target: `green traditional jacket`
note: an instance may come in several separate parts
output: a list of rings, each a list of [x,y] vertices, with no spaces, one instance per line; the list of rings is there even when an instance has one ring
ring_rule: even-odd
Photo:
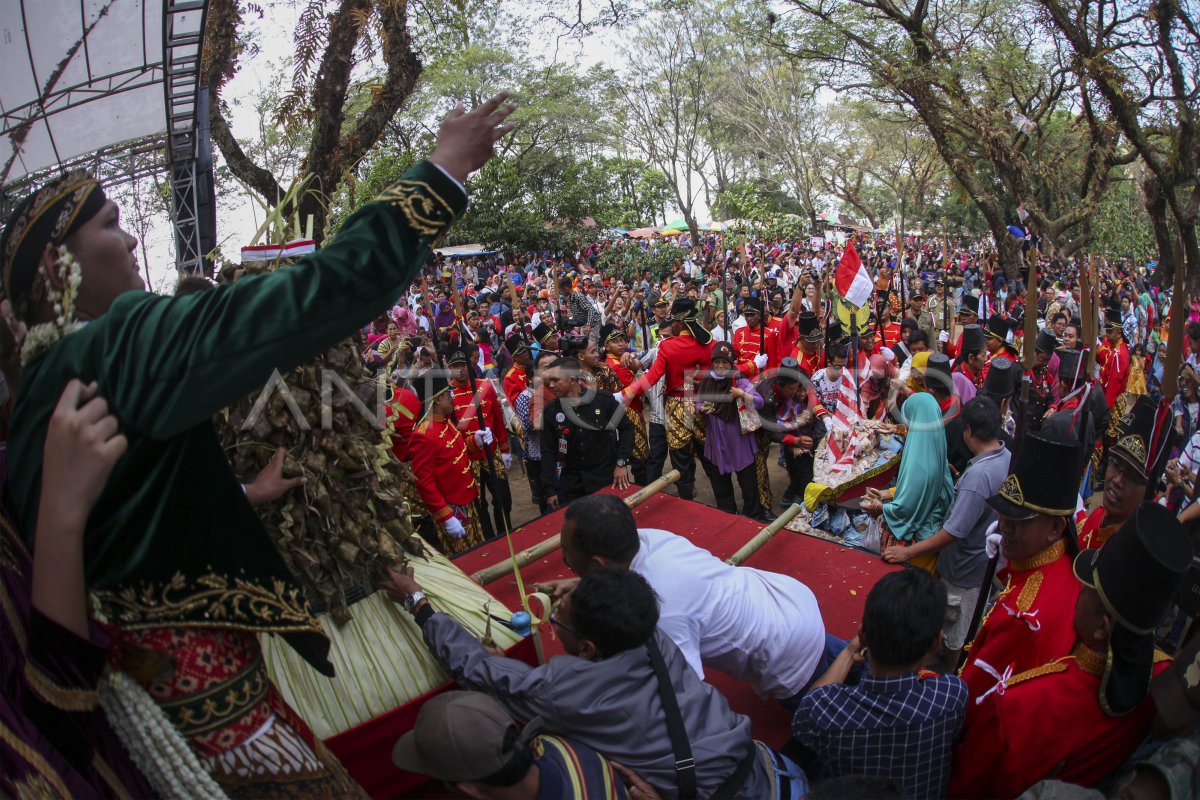
[[[435,242],[467,205],[464,190],[427,160],[416,165],[387,191],[351,216],[328,246],[289,269],[247,278],[209,291],[171,298],[137,290],[120,296],[105,313],[27,364],[19,387],[8,443],[12,499],[21,529],[33,546],[47,424],[61,392],[72,377],[95,382],[130,442],[88,520],[85,538],[85,569],[88,582],[111,622],[127,629],[182,626],[216,627],[282,634],[313,665],[330,676],[329,645],[306,600],[247,501],[217,439],[211,420],[217,411],[262,387],[275,369],[282,373],[320,354],[386,310],[404,292]]]

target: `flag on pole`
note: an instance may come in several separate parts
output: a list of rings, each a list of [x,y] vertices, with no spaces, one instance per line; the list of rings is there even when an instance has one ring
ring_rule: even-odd
[[[838,293],[850,303],[855,306],[864,306],[869,301],[873,287],[873,283],[868,273],[854,247],[853,242],[848,242],[843,253],[838,265],[835,282]]]

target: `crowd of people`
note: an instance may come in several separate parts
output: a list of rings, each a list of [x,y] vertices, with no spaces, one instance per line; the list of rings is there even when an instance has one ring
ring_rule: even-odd
[[[359,337],[363,366],[389,387],[392,452],[414,475],[408,504],[422,537],[451,556],[512,530],[514,464],[522,463],[532,503],[543,513],[562,508],[562,562],[576,577],[539,587],[556,601],[549,618],[567,653],[535,667],[491,650],[422,591],[420,566],[389,572],[379,587],[411,613],[431,652],[462,687],[427,702],[391,754],[396,766],[441,780],[469,797],[906,797],[1194,797],[1199,790],[1200,636],[1194,636],[1196,475],[1200,468],[1200,304],[1159,290],[1146,269],[1126,262],[1090,267],[1041,257],[1031,234],[1020,275],[1005,275],[988,242],[852,236],[843,242],[714,235],[679,242],[687,255],[665,276],[626,267],[606,272],[603,241],[570,256],[439,258],[430,250],[467,204],[466,177],[488,160],[512,109],[501,96],[446,118],[436,151],[347,221],[331,244],[293,268],[170,299],[144,292],[117,209],[93,178],[76,172],[46,183],[15,210],[0,239],[6,323],[0,333],[7,401],[0,577],[3,690],[0,694],[0,790],[11,796],[361,797],[361,790],[270,683],[257,637],[278,634],[317,671],[332,675],[327,637],[251,507],[293,489],[278,458],[248,486],[235,477],[210,423],[215,412],[351,334]],[[903,442],[894,481],[857,501],[891,570],[868,591],[859,632],[847,642],[829,634],[813,591],[787,574],[729,565],[674,532],[639,528],[630,509],[607,489],[649,484],[673,468],[679,497],[695,499],[698,460],[718,509],[764,522],[810,495],[817,459],[833,450],[851,460],[856,438],[883,431]],[[792,715],[789,742],[769,747],[704,675],[711,669],[745,682]],[[837,293],[839,265],[861,254],[874,283],[870,301],[856,309]],[[1171,315],[1187,315],[1186,342],[1169,342]],[[774,463],[786,470],[786,489],[776,503],[769,474]]]

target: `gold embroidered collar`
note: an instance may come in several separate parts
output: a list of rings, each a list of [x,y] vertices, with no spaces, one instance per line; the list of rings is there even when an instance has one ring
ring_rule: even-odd
[[[1074,654],[1076,665],[1083,671],[1089,674],[1098,676],[1102,675],[1105,669],[1107,660],[1107,653],[1101,653],[1082,644],[1078,644],[1075,649]]]
[[[1014,560],[1010,562],[1010,570],[1023,572],[1036,569],[1052,564],[1066,553],[1066,542],[1061,539],[1028,559],[1022,560]]]

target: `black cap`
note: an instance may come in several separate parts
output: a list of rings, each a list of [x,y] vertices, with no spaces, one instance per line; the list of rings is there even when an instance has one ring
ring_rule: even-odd
[[[1007,344],[1007,336],[1010,329],[1008,324],[1004,318],[997,315],[992,315],[987,319],[985,332],[988,337],[998,339]]]
[[[415,391],[422,403],[424,413],[428,414],[431,402],[439,395],[451,388],[447,377],[432,370],[413,380]]]
[[[1145,503],[1137,508],[1128,520],[1101,548],[1084,550],[1075,557],[1072,568],[1080,582],[1096,591],[1107,615],[1114,623],[1109,639],[1098,699],[1103,710],[1110,717],[1122,716],[1141,706],[1149,693],[1154,667],[1154,633],[1168,612],[1192,559],[1192,547],[1186,530],[1171,511],[1155,503]]]
[[[987,372],[980,393],[992,399],[998,404],[1003,400],[1011,397],[1014,391],[1014,381],[1016,374],[1013,361],[1007,357],[998,355],[989,362]]]
[[[683,320],[694,317],[696,313],[696,305],[695,301],[687,297],[677,297],[671,305],[670,314],[673,320]]]
[[[1086,377],[1083,373],[1084,360],[1082,351],[1075,349],[1066,348],[1058,351],[1059,360],[1058,377],[1060,381],[1064,381],[1070,390],[1077,388],[1083,382]]]
[[[743,303],[743,314],[747,314],[752,313],[761,315],[763,304],[761,298],[753,296],[749,296]]]
[[[982,328],[976,324],[963,325],[961,340],[961,348],[960,352],[964,355],[977,352],[986,348],[986,338]]]
[[[714,361],[721,359],[727,360],[731,363],[736,363],[736,358],[732,347],[728,342],[718,341],[713,345],[710,358]]]
[[[1116,441],[1109,450],[1110,457],[1118,458],[1136,472],[1144,481],[1148,481],[1153,457],[1152,447],[1154,439],[1157,406],[1148,395],[1138,395],[1132,408],[1121,418],[1116,436]]]
[[[966,313],[978,315],[979,299],[973,295],[969,294],[964,294],[961,303],[958,308],[958,313],[962,314]]]
[[[519,334],[513,334],[506,339],[504,344],[506,348],[511,355],[515,356],[522,352],[527,352],[529,349],[529,344],[524,337]]]
[[[932,352],[928,358],[923,377],[926,387],[936,385],[945,389],[947,393],[954,393],[953,384],[951,376],[951,361],[944,353]]]
[[[533,328],[533,335],[536,341],[543,344],[545,343],[547,339],[554,335],[553,329],[544,323],[540,322]]]
[[[1077,465],[1080,445],[1077,439],[1053,438],[1042,432],[1030,432],[1025,434],[1014,458],[1010,472],[995,495],[986,501],[999,515],[1012,519],[1029,519],[1040,513],[1055,516],[1069,516],[1076,511],[1078,480],[1074,470],[1063,470],[1063,464]]]
[[[451,351],[447,357],[447,365],[461,364],[465,364],[469,362],[470,358],[465,348],[461,347],[457,347]]]
[[[606,323],[600,328],[599,335],[600,344],[606,344],[611,340],[617,338],[626,338],[626,333],[622,327],[612,323]]]
[[[1119,307],[1115,306],[1107,306],[1105,309],[1105,324],[1106,328],[1115,328],[1122,329],[1121,311]]]
[[[1053,354],[1057,348],[1058,340],[1056,336],[1048,329],[1042,329],[1037,335],[1035,342],[1035,350],[1047,354]]]
[[[797,323],[799,334],[801,337],[809,341],[820,340],[823,335],[820,329],[819,321],[815,313],[811,311],[801,311],[797,317]]]
[[[774,376],[774,382],[778,384],[790,384],[799,382],[801,374],[803,371],[795,358],[789,357],[782,359],[779,367]]]

